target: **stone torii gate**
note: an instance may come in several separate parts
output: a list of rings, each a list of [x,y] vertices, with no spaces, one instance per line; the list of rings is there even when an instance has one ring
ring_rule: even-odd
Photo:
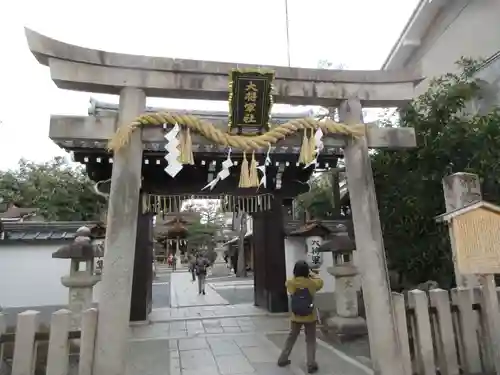
[[[54,40],[27,29],[26,34],[30,50],[40,63],[49,67],[52,80],[61,89],[120,95],[118,121],[120,126],[127,125],[145,110],[146,96],[173,98],[214,100],[228,100],[228,72],[233,68],[251,68],[247,65],[120,54],[78,47]],[[357,139],[329,138],[330,142],[344,148],[344,152],[357,249],[359,253],[363,293],[366,307],[371,352],[376,374],[399,375],[403,373],[399,350],[399,345],[391,299],[383,241],[368,150],[372,148],[410,148],[416,146],[414,130],[410,128],[394,129],[367,127],[365,136]],[[129,145],[115,154],[108,211],[105,264],[101,285],[103,295],[99,304],[99,318],[95,352],[94,375],[122,375],[124,370],[129,330],[129,311],[131,296],[139,196],[141,187],[142,139],[148,132],[133,132]],[[363,122],[362,107],[381,107],[400,106],[413,98],[415,84],[422,79],[404,71],[341,71],[267,66],[275,72],[275,102],[297,105],[319,105],[339,108],[340,120],[349,125],[357,125]],[[83,127],[73,137],[92,138],[91,130]]]

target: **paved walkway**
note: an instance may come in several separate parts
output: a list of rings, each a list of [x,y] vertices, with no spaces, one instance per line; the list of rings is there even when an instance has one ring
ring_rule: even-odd
[[[288,314],[273,314],[249,304],[229,305],[214,289],[207,287],[207,296],[198,296],[195,284],[191,284],[189,273],[172,273],[171,287],[172,299],[178,307],[155,309],[150,316],[150,324],[131,327],[128,361],[125,375],[301,375],[305,374],[305,349],[304,336],[300,337],[291,356],[292,364],[286,368],[277,368],[276,362],[289,328]],[[318,340],[317,358],[320,366],[319,375],[370,375],[374,373],[359,361]]]
[[[193,282],[191,274],[187,272],[176,272],[171,272],[171,306],[175,308],[181,307],[198,306],[228,305],[229,303],[218,294],[208,285],[206,285],[206,295],[199,295],[198,292],[197,281]]]

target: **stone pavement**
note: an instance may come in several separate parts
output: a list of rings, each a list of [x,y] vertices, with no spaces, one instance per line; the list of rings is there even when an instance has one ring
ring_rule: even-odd
[[[275,365],[280,349],[286,337],[289,325],[288,318],[283,314],[269,314],[252,306],[240,305],[239,308],[231,306],[211,306],[191,308],[170,309],[171,319],[142,326],[131,327],[132,337],[130,343],[130,352],[126,375],[249,375],[301,375],[305,373],[305,351],[304,336],[300,337],[291,355],[292,365],[282,370]],[[360,362],[318,340],[317,360],[321,368],[319,374],[350,375],[369,375],[373,372]],[[233,313],[232,317],[220,315],[224,312]],[[243,316],[246,310],[253,316]],[[202,317],[207,312],[215,315]]]
[[[150,317],[150,325],[131,326],[128,359],[125,375],[298,375],[303,375],[305,371],[305,345],[303,335],[299,339],[291,355],[292,365],[286,368],[277,368],[276,362],[289,328],[288,314],[272,314],[250,304],[227,305],[214,289],[207,286],[207,296],[197,296],[196,284],[192,284],[188,273],[172,273],[172,295],[176,295],[177,301],[176,305],[188,305],[184,307],[154,309]],[[372,375],[373,371],[359,362],[318,339],[317,357],[320,367],[319,374],[348,375]]]
[[[199,295],[198,290],[197,281],[192,282],[192,277],[190,272],[171,272],[171,280],[170,284],[171,288],[170,298],[171,298],[171,307],[181,307],[215,305],[226,305],[230,304],[217,293],[208,285],[206,285],[206,295]]]

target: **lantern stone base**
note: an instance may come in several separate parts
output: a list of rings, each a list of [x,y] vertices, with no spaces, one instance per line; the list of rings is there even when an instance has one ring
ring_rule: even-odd
[[[228,276],[230,275],[230,271],[226,264],[224,263],[222,264],[214,264],[212,268],[212,276],[219,277],[223,277]]]
[[[348,317],[334,316],[329,318],[325,322],[325,330],[327,335],[335,335],[335,339],[339,341],[347,341],[351,340],[367,335],[368,332],[366,322],[363,318],[359,317]]]
[[[230,270],[227,266],[223,258],[225,249],[223,248],[215,248],[216,254],[217,252],[217,257],[212,267],[212,276],[218,277],[222,277],[229,276],[230,274]]]

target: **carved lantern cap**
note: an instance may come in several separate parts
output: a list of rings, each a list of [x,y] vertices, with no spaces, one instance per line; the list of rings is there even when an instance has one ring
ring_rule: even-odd
[[[317,252],[325,252],[342,253],[351,252],[356,249],[355,242],[349,236],[343,235],[336,235],[332,239],[325,242],[318,247]]]
[[[315,221],[308,221],[303,225],[289,234],[291,236],[301,237],[320,236],[322,237],[327,236],[331,233],[331,230],[319,221],[313,220]]]
[[[85,260],[92,260],[95,256],[94,247],[91,242],[91,230],[86,227],[81,227],[76,231],[76,235],[74,240],[71,244],[63,246],[56,251],[52,254],[52,258],[66,259]]]

